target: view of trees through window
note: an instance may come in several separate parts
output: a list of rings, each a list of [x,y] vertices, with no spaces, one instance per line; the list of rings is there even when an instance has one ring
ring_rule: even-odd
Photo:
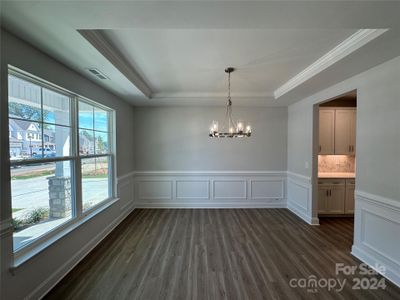
[[[92,207],[112,197],[112,177],[113,155],[111,151],[111,111],[91,101],[81,99],[75,95],[53,87],[12,70],[9,75],[9,97],[8,101],[9,119],[9,139],[12,206],[12,218],[14,230],[14,251],[29,244],[45,234],[70,221]],[[80,192],[75,188],[81,186]]]

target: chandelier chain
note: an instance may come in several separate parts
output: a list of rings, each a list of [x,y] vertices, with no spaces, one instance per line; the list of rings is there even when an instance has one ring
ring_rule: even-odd
[[[230,76],[231,78],[231,74],[229,71],[228,76],[228,100],[231,101],[231,81]]]

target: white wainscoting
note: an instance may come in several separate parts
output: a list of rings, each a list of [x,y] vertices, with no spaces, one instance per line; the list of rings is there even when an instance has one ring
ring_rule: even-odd
[[[318,218],[313,218],[312,205],[312,189],[311,178],[303,175],[291,172],[287,172],[287,208],[306,222],[313,225],[318,225],[319,223]]]
[[[400,199],[394,200],[371,194],[361,191],[356,191],[355,196],[355,221],[354,244],[352,248],[352,254],[370,266],[375,267],[376,265],[385,266],[386,271],[383,275],[397,285],[400,286],[400,241],[399,237],[400,231]]]
[[[135,172],[134,179],[135,203],[135,207],[146,208],[286,208],[286,172],[280,172]]]
[[[117,195],[121,202],[120,208],[124,211],[131,210],[134,208],[134,173],[132,172],[118,178],[117,181]]]
[[[176,180],[176,199],[183,200],[191,199],[200,200],[210,200],[210,180]]]
[[[246,179],[237,179],[239,180],[231,179],[226,180],[213,180],[213,200],[247,200],[247,187],[248,183]]]

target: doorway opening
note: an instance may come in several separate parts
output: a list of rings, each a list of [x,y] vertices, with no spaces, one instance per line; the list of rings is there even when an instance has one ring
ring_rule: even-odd
[[[356,178],[356,134],[357,100],[357,91],[354,90],[314,105],[314,114],[313,181],[313,216],[319,219],[320,225],[329,224],[333,222],[338,222],[354,227],[354,197]]]

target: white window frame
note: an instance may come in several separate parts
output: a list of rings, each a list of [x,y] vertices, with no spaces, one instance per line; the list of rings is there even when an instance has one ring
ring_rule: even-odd
[[[71,131],[70,142],[70,156],[59,157],[10,161],[10,174],[12,166],[29,165],[40,163],[67,161],[71,161],[71,172],[72,206],[71,219],[52,229],[20,248],[13,251],[14,257],[14,267],[18,266],[74,229],[111,205],[118,200],[116,192],[116,139],[115,110],[85,97],[53,84],[17,68],[8,65],[8,76],[11,75],[20,78],[29,82],[64,95],[70,98],[70,126]],[[108,133],[109,153],[105,154],[80,155],[79,150],[79,109],[78,111],[79,100],[108,112]],[[109,197],[103,200],[84,211],[82,209],[82,185],[81,160],[87,158],[92,158],[109,157],[108,171]],[[44,148],[43,127],[42,129],[42,153]],[[47,124],[43,119],[37,123]],[[9,201],[11,202],[12,197],[10,189]]]
[[[115,161],[115,139],[114,141],[115,134],[114,119],[115,111],[105,106],[83,97],[79,96],[76,100],[76,118],[75,122],[76,126],[76,150],[78,151],[77,155],[79,163],[79,171],[76,173],[79,173],[79,177],[77,181],[81,184],[82,183],[81,162],[84,159],[97,158],[104,157],[108,157],[110,162],[109,171],[110,174],[108,183],[110,188],[109,193],[109,197],[105,201],[115,198],[116,186],[115,187],[116,182]],[[79,142],[79,130],[83,128],[79,128],[79,101],[107,111],[109,113],[108,126],[109,129],[107,133],[108,133],[109,153],[105,154],[95,154],[97,153],[86,155],[80,155],[79,151],[80,147]],[[80,198],[79,204],[77,208],[78,213],[85,215],[88,215],[94,209],[98,208],[102,204],[104,200],[94,205],[88,209],[84,211],[82,206],[83,202],[82,195],[82,188],[80,185],[79,189],[80,194]],[[95,143],[94,139],[94,149],[96,149]],[[95,131],[94,127],[92,131]]]

